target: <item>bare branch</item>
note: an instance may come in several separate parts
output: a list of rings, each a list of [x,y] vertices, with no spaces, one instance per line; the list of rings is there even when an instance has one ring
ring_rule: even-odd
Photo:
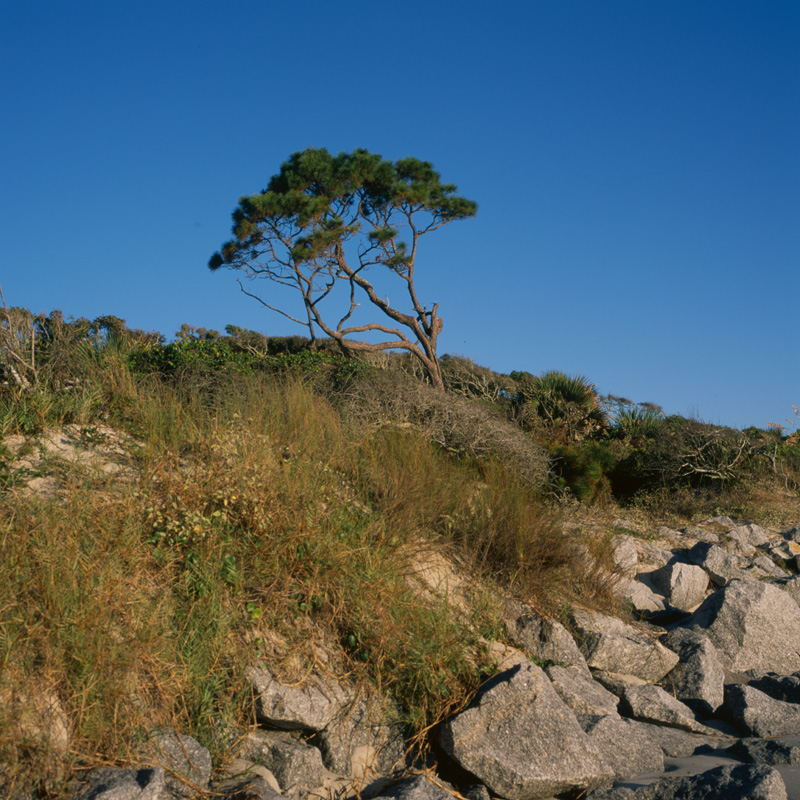
[[[289,314],[267,303],[257,295],[245,289],[240,280],[237,280],[241,290],[244,294],[254,299],[263,306],[281,315],[294,322],[305,326],[307,323],[297,319]]]

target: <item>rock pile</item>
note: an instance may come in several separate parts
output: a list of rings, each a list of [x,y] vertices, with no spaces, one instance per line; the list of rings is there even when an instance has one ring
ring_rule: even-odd
[[[439,774],[409,762],[402,727],[390,710],[324,675],[314,675],[300,685],[284,685],[264,666],[247,669],[259,729],[240,735],[226,774],[213,776],[209,753],[192,739],[171,731],[154,731],[143,752],[144,769],[93,769],[74,783],[71,800],[139,800],[213,796],[235,800],[345,796],[354,787],[362,797],[440,800],[456,795],[475,800],[585,797],[589,800],[666,800],[670,798],[787,798],[781,767],[800,764],[800,745],[773,740],[800,733],[800,578],[796,575],[800,556],[800,527],[777,532],[721,516],[681,532],[662,528],[654,540],[623,534],[612,542],[619,573],[617,589],[630,603],[637,621],[633,624],[593,611],[574,609],[561,625],[515,602],[508,605],[507,630],[521,650],[503,656],[509,667],[484,684],[471,705],[442,724],[435,737]],[[725,750],[730,763],[690,775],[664,779],[665,760]],[[644,775],[656,776],[650,782],[631,780]]]

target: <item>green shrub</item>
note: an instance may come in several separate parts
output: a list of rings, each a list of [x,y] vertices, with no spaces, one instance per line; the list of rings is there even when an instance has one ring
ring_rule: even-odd
[[[171,378],[191,376],[196,379],[219,381],[223,377],[233,375],[251,375],[257,372],[279,374],[292,373],[310,375],[329,374],[339,377],[360,369],[358,363],[342,355],[325,350],[313,350],[306,347],[295,347],[280,341],[273,346],[267,345],[267,355],[254,348],[246,349],[232,337],[198,337],[188,336],[167,344],[162,344],[134,351],[130,358],[131,367],[137,372]],[[275,349],[276,354],[268,354]]]
[[[624,486],[626,495],[647,487],[684,485],[696,487],[714,484],[731,484],[743,479],[752,463],[752,457],[757,448],[745,432],[671,415],[656,426],[651,437],[620,461],[617,471],[618,485]]]
[[[613,443],[598,441],[585,441],[580,443],[570,444],[554,444],[550,450],[553,461],[553,471],[556,478],[556,485],[560,492],[568,490],[576,497],[583,502],[589,503],[606,502],[612,499],[614,471],[620,458]]]
[[[662,426],[665,416],[661,407],[652,403],[635,403],[625,398],[608,395],[604,399],[608,409],[608,415],[611,421],[611,425],[607,432],[610,437],[623,440],[635,446],[642,446],[646,440],[654,438]]]
[[[512,372],[511,377],[517,382],[517,391],[513,399],[513,416],[526,430],[543,431],[546,437],[563,442],[577,442],[601,432],[608,426],[608,420],[594,385],[581,375],[570,376],[558,371],[549,371],[537,377],[524,372]]]

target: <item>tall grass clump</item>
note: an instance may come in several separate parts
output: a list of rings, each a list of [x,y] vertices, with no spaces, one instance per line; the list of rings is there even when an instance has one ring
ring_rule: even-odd
[[[429,442],[453,456],[489,460],[496,459],[505,462],[524,481],[537,490],[543,490],[550,480],[549,461],[546,449],[532,439],[516,426],[508,424],[504,411],[494,408],[479,400],[438,391],[427,385],[414,380],[400,370],[388,370],[364,375],[357,375],[337,389],[331,400],[345,419],[358,428],[378,429],[383,428],[413,429]]]
[[[401,373],[328,360],[288,353],[266,354],[273,366],[213,374],[206,356],[227,358],[219,347],[180,348],[187,361],[167,374],[140,366],[166,357],[152,341],[136,359],[131,344],[117,336],[79,341],[80,369],[63,360],[59,378],[0,391],[4,433],[23,433],[35,451],[37,432],[73,421],[124,433],[127,467],[114,476],[77,464],[52,464],[57,489],[46,497],[27,490],[14,478],[15,454],[3,452],[0,476],[0,762],[6,784],[33,785],[53,793],[77,766],[136,763],[141,742],[156,725],[191,734],[220,757],[228,747],[228,734],[252,722],[242,674],[248,665],[264,663],[288,681],[320,667],[386,697],[417,736],[467,702],[488,670],[480,637],[498,635],[498,611],[475,602],[465,610],[444,593],[422,592],[413,577],[432,552],[460,565],[471,587],[479,582],[510,591],[545,612],[554,613],[565,603],[610,603],[598,571],[588,568],[585,546],[563,533],[558,511],[546,500],[550,466],[545,448],[483,401],[436,392]],[[43,735],[54,714],[64,716],[67,742]]]
[[[392,525],[391,531],[404,540],[421,531],[433,533],[442,541],[453,545],[474,571],[493,578],[516,592],[544,612],[553,613],[564,601],[577,600],[591,603],[611,601],[606,587],[598,574],[596,582],[583,574],[583,552],[573,537],[563,534],[559,512],[533,487],[498,460],[482,461],[466,457],[452,458],[416,431],[383,428],[375,431],[362,445],[356,478],[374,506],[384,512]]]

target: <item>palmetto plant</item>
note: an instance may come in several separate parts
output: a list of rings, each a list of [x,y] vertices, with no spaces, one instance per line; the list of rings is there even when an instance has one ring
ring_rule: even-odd
[[[600,402],[596,388],[588,379],[580,375],[571,376],[559,371],[551,370],[537,377],[524,373],[515,372],[510,375],[518,382],[519,390],[514,402],[515,416],[526,427],[544,426],[558,431],[565,441],[579,441],[594,433],[604,429],[608,426],[608,417]]]
[[[612,436],[632,442],[638,442],[655,436],[665,420],[664,413],[660,406],[652,403],[642,403],[636,404],[624,398],[620,398],[610,395],[605,399],[610,409],[609,414],[612,424]]]

